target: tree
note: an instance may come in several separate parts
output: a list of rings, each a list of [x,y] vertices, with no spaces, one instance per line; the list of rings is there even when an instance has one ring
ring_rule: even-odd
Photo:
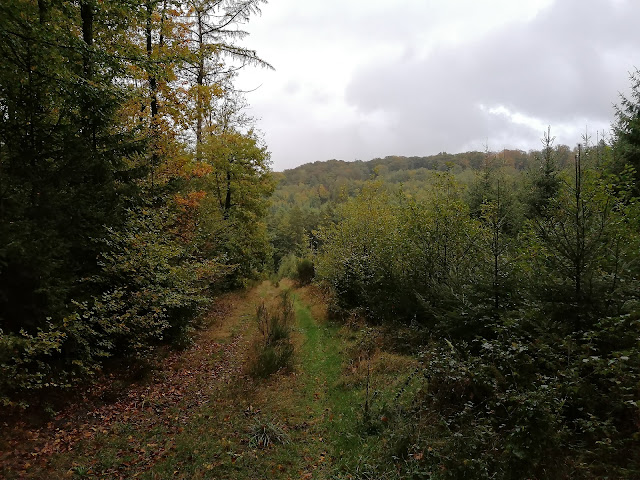
[[[67,311],[69,298],[84,294],[76,280],[96,270],[96,245],[86,239],[101,237],[104,227],[120,220],[117,175],[122,168],[122,156],[133,148],[127,131],[114,129],[113,125],[120,102],[126,93],[116,80],[123,73],[120,64],[100,51],[112,52],[108,30],[96,25],[94,19],[112,18],[112,11],[83,3],[77,5],[13,0],[0,6],[0,52],[4,59],[0,68],[0,110],[3,116],[0,131],[0,175],[3,184],[0,193],[0,241],[5,247],[0,254],[0,288],[4,328],[10,331],[23,327],[31,329],[43,324],[47,316]]]
[[[349,201],[339,209],[339,222],[321,230],[319,235],[322,245],[317,260],[317,276],[331,287],[341,308],[359,308],[377,320],[417,321],[422,324],[454,329],[460,327],[454,323],[464,306],[467,287],[477,280],[478,258],[477,238],[479,234],[478,222],[470,217],[468,209],[460,197],[460,190],[449,174],[442,174],[436,181],[430,195],[419,201],[402,193],[392,194],[378,181],[367,183],[358,197]]]
[[[529,218],[546,215],[550,202],[558,193],[560,186],[559,170],[556,158],[556,152],[553,146],[556,137],[551,137],[550,126],[543,136],[542,141],[543,148],[538,159],[537,169],[530,173],[529,189],[525,190],[526,194],[524,202],[527,207],[526,213]]]
[[[624,200],[615,192],[622,184],[611,184],[603,172],[592,168],[585,168],[585,164],[594,153],[585,135],[583,145],[578,146],[572,175],[564,178],[556,197],[550,201],[545,216],[534,218],[531,223],[535,241],[527,246],[532,253],[531,261],[535,278],[530,280],[532,285],[542,285],[540,294],[545,300],[557,305],[552,309],[563,315],[570,314],[576,322],[580,323],[604,314],[620,282],[620,276],[627,268],[621,266],[628,261],[630,253],[623,245],[631,248],[637,236],[628,230],[630,215],[625,213]]]
[[[359,196],[343,205],[339,212],[340,221],[319,232],[324,246],[318,257],[316,275],[330,286],[335,294],[341,308],[361,308],[371,316],[380,320],[393,315],[404,307],[395,295],[398,291],[395,263],[400,253],[398,249],[402,241],[401,229],[398,223],[398,218],[394,213],[397,202],[384,188],[381,183],[375,181],[365,185]]]
[[[248,263],[253,270],[257,251],[267,245],[265,226],[260,222],[269,188],[268,153],[253,131],[228,130],[222,143],[230,154],[225,157],[223,208],[206,209],[207,199],[216,197],[198,186],[207,174],[191,157],[189,102],[185,100],[186,66],[192,58],[189,48],[191,19],[185,1],[162,0],[94,2],[8,0],[0,6],[0,171],[0,401],[18,392],[71,384],[81,374],[92,373],[107,356],[133,356],[161,340],[175,339],[187,333],[203,292],[236,265]],[[222,29],[248,19],[260,2],[211,1],[227,21],[218,25],[216,47],[200,58],[225,71],[222,49],[249,52],[226,41]],[[217,223],[231,225],[233,234],[218,243],[238,250],[225,258],[223,248],[208,248],[201,225]]]
[[[479,304],[489,300],[495,315],[502,306],[502,300],[511,297],[511,291],[514,284],[510,278],[510,259],[507,255],[522,224],[521,213],[521,207],[515,194],[513,182],[499,165],[499,159],[494,155],[487,148],[485,152],[485,164],[470,187],[467,196],[471,214],[480,220],[483,227],[483,234],[478,237],[484,260],[484,280],[480,280],[479,291],[485,291],[478,299]]]
[[[462,199],[463,188],[450,173],[439,173],[435,177],[426,195],[421,199],[405,198],[399,210],[401,234],[406,246],[400,249],[396,269],[404,272],[402,285],[404,301],[424,325],[438,324],[444,328],[458,328],[455,323],[468,291],[468,285],[477,279],[480,254],[478,250],[480,233],[479,222],[470,216],[468,207]]]
[[[640,70],[636,70],[630,75],[631,87],[631,92],[629,97],[622,95],[620,97],[620,105],[616,106],[616,122],[613,127],[614,137],[613,143],[614,147],[614,163],[612,166],[614,173],[621,173],[626,165],[634,169],[636,182],[635,193],[640,194]]]
[[[185,24],[188,31],[188,50],[184,70],[190,83],[188,94],[194,105],[191,111],[192,122],[195,122],[196,156],[201,159],[201,146],[204,141],[204,130],[207,124],[211,129],[213,114],[219,100],[224,102],[224,98],[232,94],[233,90],[232,80],[238,69],[246,65],[255,65],[268,68],[274,68],[259,57],[255,51],[237,45],[237,41],[247,36],[247,32],[238,28],[242,24],[246,23],[252,15],[261,14],[260,8],[267,0],[187,0],[187,16],[190,20]]]
[[[265,219],[269,198],[274,188],[269,167],[270,155],[256,131],[250,128],[244,132],[240,130],[248,120],[242,115],[243,122],[236,123],[230,115],[226,121],[206,130],[206,136],[201,147],[201,159],[195,163],[196,168],[204,168],[204,174],[193,182],[192,188],[206,194],[202,201],[199,235],[200,241],[209,258],[221,257],[235,267],[232,283],[249,278],[271,266],[272,253],[267,234]]]

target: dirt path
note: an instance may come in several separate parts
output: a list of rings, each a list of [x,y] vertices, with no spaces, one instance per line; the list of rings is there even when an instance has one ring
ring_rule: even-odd
[[[244,372],[257,331],[254,318],[256,306],[264,300],[275,298],[287,285],[277,288],[266,282],[247,293],[227,296],[210,318],[211,326],[199,334],[194,346],[184,352],[170,354],[144,384],[130,386],[114,401],[90,408],[70,407],[40,429],[17,423],[0,446],[1,478],[94,478],[117,479],[141,478],[152,479],[177,478],[191,479],[326,478],[340,465],[341,449],[351,448],[349,438],[341,434],[350,430],[358,408],[358,398],[336,386],[342,367],[342,340],[336,329],[323,323],[322,299],[313,296],[308,289],[296,292],[297,323],[292,338],[296,348],[295,366],[292,372],[278,373],[265,380],[254,380]],[[257,446],[252,439],[260,428],[272,431],[272,438],[267,446]]]
[[[246,338],[239,334],[248,322],[250,311],[247,302],[251,295],[235,294],[224,296],[216,302],[205,320],[210,326],[198,334],[193,346],[182,352],[172,352],[141,384],[121,385],[122,380],[117,377],[106,378],[86,391],[78,402],[67,407],[52,419],[36,428],[24,421],[6,422],[3,437],[0,441],[0,478],[65,478],[82,477],[85,473],[94,471],[92,460],[83,465],[76,461],[64,462],[73,458],[79,445],[100,445],[123,430],[132,432],[128,447],[128,467],[139,463],[142,468],[169,454],[173,447],[170,441],[152,448],[135,441],[137,432],[159,430],[169,437],[183,430],[193,412],[210,401],[210,393],[214,385],[228,382],[230,378],[242,374],[240,357]],[[115,463],[100,473],[103,478],[128,478],[118,471],[122,466]]]

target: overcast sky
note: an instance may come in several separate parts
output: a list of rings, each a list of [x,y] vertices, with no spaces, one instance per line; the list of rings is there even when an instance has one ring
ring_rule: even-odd
[[[278,171],[312,161],[332,159],[363,160],[390,155],[427,155],[445,151],[452,153],[470,150],[513,148],[539,148],[543,131],[550,124],[557,143],[575,145],[586,128],[595,137],[596,131],[609,131],[619,93],[629,90],[628,74],[640,65],[640,1],[636,0],[303,0],[270,0],[260,17],[253,18],[246,28],[251,34],[243,45],[257,50],[260,56],[275,67],[275,71],[250,69],[242,73],[237,85],[244,89],[260,88],[246,96],[272,154],[273,168]]]

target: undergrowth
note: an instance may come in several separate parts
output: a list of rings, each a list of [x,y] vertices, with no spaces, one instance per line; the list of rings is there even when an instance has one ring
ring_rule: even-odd
[[[254,377],[265,378],[280,370],[287,370],[292,369],[294,350],[290,337],[295,316],[293,301],[289,291],[285,290],[280,294],[278,305],[270,307],[263,301],[256,309],[256,320],[260,336],[259,340],[254,343],[248,363],[248,370]]]

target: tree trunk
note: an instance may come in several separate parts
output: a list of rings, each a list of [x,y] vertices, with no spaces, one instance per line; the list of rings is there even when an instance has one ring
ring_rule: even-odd
[[[198,70],[196,82],[196,156],[198,160],[201,160],[202,153],[201,152],[203,118],[204,114],[203,109],[202,88],[204,84],[205,70],[204,57],[203,52],[204,36],[202,12],[198,10],[197,14],[198,18]]]
[[[575,234],[575,251],[574,276],[574,286],[576,303],[579,307],[581,304],[581,283],[583,256],[583,244],[584,240],[583,221],[581,213],[581,145],[578,145],[578,154],[576,155],[575,170],[575,198],[576,202],[575,217],[575,223],[576,227]]]
[[[39,21],[41,25],[46,23],[49,19],[49,7],[46,0],[38,0]]]
[[[85,0],[80,3],[80,10],[82,22],[82,35],[85,46],[83,53],[83,74],[86,81],[89,82],[93,79],[93,63],[91,57],[91,49],[93,45],[94,39],[93,31],[94,15],[93,7],[89,1]],[[83,111],[82,114],[86,124],[82,127],[83,133],[91,143],[94,151],[97,149],[96,131],[96,127],[91,110],[92,107],[88,98],[86,98],[82,106]],[[88,84],[86,88],[91,88]]]
[[[226,186],[226,195],[224,209],[224,213],[223,215],[225,219],[229,219],[229,213],[231,206],[231,171],[227,169],[226,176],[227,183]]]
[[[152,1],[148,0],[145,5],[147,10],[146,25],[146,52],[149,63],[148,70],[148,80],[150,95],[150,102],[151,114],[150,125],[152,141],[151,170],[151,185],[154,189],[154,178],[155,168],[159,162],[159,156],[157,152],[158,132],[157,117],[158,113],[157,90],[157,80],[155,74],[155,68],[153,60],[153,39],[152,35],[153,31],[152,20],[154,5]]]
[[[152,124],[158,112],[157,101],[157,80],[154,72],[155,68],[151,65],[153,64],[152,59],[153,48],[152,39],[152,16],[154,7],[152,1],[147,1],[146,4],[147,15],[146,22],[146,51],[148,59],[150,63],[148,74],[148,79],[151,98],[150,107],[151,105],[151,110]]]
[[[86,79],[91,79],[93,74],[93,68],[90,56],[90,51],[89,51],[93,44],[93,28],[94,14],[92,6],[87,0],[81,2],[80,9],[81,9],[82,31],[83,40],[86,46],[85,52],[83,54],[83,70]]]

